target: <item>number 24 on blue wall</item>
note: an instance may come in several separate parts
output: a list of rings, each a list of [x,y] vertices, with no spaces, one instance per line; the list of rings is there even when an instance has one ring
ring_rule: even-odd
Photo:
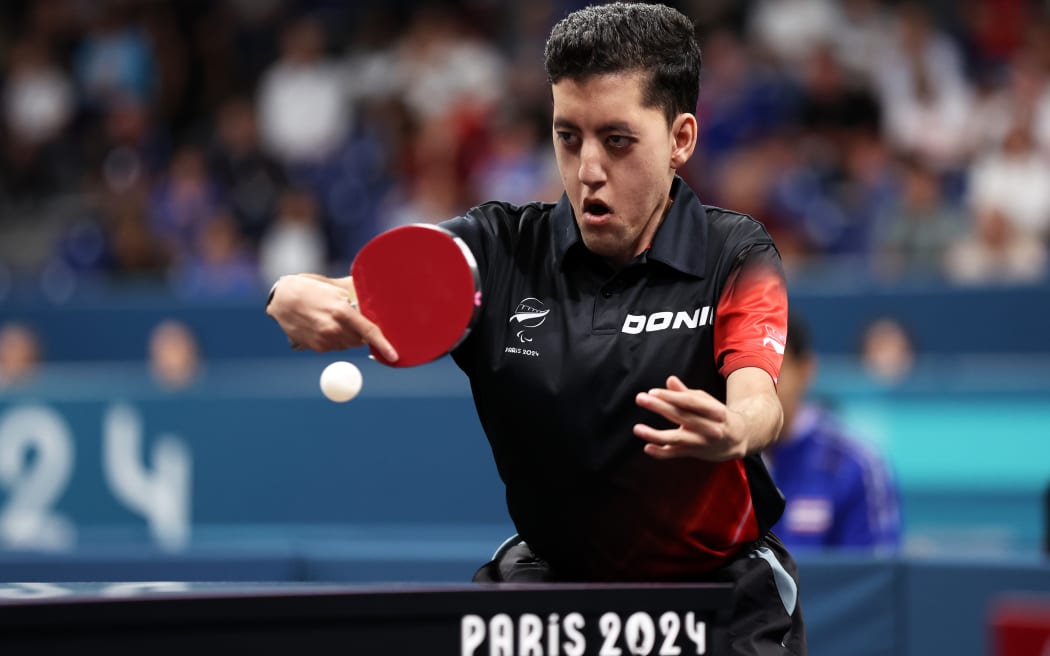
[[[74,460],[74,442],[68,426],[58,412],[45,405],[24,405],[9,408],[0,418],[0,486],[8,490],[6,502],[0,509],[0,547],[36,550],[68,550],[76,545],[76,532],[73,523],[54,509],[54,505],[66,489],[72,476]],[[142,421],[133,407],[115,403],[107,408],[103,417],[102,466],[107,487],[117,500],[146,520],[152,538],[163,550],[176,551],[185,547],[190,537],[190,486],[192,461],[188,446],[174,435],[162,435],[154,442],[151,454],[152,468],[147,468],[143,458]]]

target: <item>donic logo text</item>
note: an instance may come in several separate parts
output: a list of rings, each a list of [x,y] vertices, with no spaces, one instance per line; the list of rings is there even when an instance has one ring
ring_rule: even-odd
[[[710,306],[706,306],[690,311],[664,311],[643,315],[628,314],[620,331],[629,334],[639,334],[643,332],[654,332],[671,329],[695,329],[702,326],[713,324],[714,316]]]

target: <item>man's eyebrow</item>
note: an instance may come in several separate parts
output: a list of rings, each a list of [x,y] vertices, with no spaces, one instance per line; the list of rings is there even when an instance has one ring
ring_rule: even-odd
[[[622,134],[628,136],[635,136],[636,132],[628,123],[614,121],[609,123],[603,124],[598,127],[596,132],[600,134],[607,134],[611,133]],[[553,127],[557,130],[563,130],[580,131],[579,127],[574,123],[568,120],[559,118],[554,120]]]
[[[637,132],[628,124],[623,122],[611,122],[599,126],[597,132],[601,134],[615,133],[633,137]]]

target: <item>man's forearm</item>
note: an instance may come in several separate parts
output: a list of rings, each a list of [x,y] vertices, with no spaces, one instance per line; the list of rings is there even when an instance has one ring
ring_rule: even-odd
[[[745,368],[732,373],[727,381],[727,410],[733,417],[733,432],[744,442],[748,454],[760,451],[775,441],[781,430],[783,419],[783,410],[771,379],[765,371],[757,368]]]

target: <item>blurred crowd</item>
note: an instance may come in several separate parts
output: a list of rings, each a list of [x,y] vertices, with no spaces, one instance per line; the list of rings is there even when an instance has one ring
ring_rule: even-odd
[[[342,274],[364,240],[386,228],[408,222],[445,220],[484,200],[556,200],[561,192],[551,148],[549,91],[542,69],[542,50],[549,27],[568,11],[588,3],[568,0],[506,0],[335,2],[316,0],[33,0],[0,5],[0,295],[25,279],[60,301],[84,282],[159,283],[192,298],[258,294],[282,273],[308,271]],[[752,214],[772,231],[791,275],[838,263],[880,279],[937,279],[959,284],[1036,284],[1046,282],[1050,241],[1050,2],[1031,0],[749,0],[689,0],[671,3],[695,19],[704,54],[698,153],[682,173],[707,202]]]

